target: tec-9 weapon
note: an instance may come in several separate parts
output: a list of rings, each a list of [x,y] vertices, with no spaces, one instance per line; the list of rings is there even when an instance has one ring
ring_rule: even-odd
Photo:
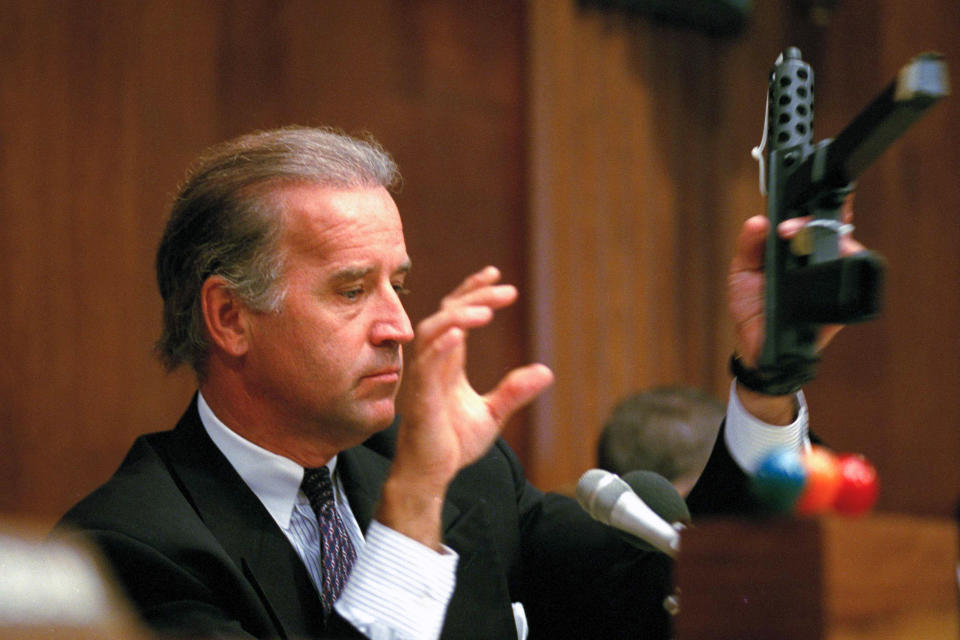
[[[878,316],[882,307],[884,260],[878,254],[867,251],[840,258],[840,237],[851,228],[842,221],[842,205],[861,173],[898,137],[940,98],[949,94],[946,65],[938,54],[919,54],[900,70],[896,78],[837,137],[813,144],[814,73],[797,48],[790,47],[779,56],[770,73],[765,141],[768,147],[766,179],[763,175],[762,147],[753,154],[761,163],[761,189],[765,188],[771,230],[767,240],[765,263],[765,340],[758,364],[760,374],[812,378],[817,357],[815,343],[819,327],[824,324],[861,322]],[[811,220],[792,242],[784,242],[775,231],[781,221],[800,216],[811,216]]]

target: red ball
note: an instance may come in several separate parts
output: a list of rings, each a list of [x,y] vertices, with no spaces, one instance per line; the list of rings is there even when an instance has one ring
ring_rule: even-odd
[[[803,462],[807,472],[807,480],[803,491],[800,495],[795,506],[796,513],[802,515],[814,515],[828,511],[833,505],[841,483],[841,477],[837,457],[825,447],[815,445],[803,455]]]
[[[864,456],[857,454],[845,454],[838,457],[841,481],[840,486],[834,501],[834,509],[839,513],[846,515],[855,516],[863,514],[871,510],[875,504],[879,493],[879,483],[876,469]]]

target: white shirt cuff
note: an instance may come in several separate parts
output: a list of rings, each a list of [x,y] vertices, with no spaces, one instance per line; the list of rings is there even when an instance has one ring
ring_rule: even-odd
[[[343,592],[334,605],[338,613],[369,638],[399,640],[432,640],[438,638],[441,632],[447,607],[454,591],[458,553],[444,546],[444,553],[439,553],[373,520],[366,533],[366,537]]]
[[[736,391],[736,379],[731,383],[725,430],[725,441],[732,458],[747,474],[752,475],[766,456],[778,449],[787,448],[802,450],[810,447],[808,428],[808,410],[802,391],[797,393],[795,397],[798,408],[798,415],[793,423],[783,426],[770,425],[755,418],[740,404]]]

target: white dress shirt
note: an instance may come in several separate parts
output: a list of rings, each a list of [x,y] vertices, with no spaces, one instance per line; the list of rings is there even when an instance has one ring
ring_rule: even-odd
[[[795,395],[795,401],[797,408],[797,418],[788,426],[773,426],[760,421],[747,412],[740,402],[736,393],[736,379],[731,384],[725,427],[725,443],[734,461],[748,474],[752,475],[765,457],[775,450],[788,447],[799,451],[810,448],[808,428],[808,410],[802,390]]]
[[[371,522],[365,538],[351,510],[338,475],[335,456],[328,464],[333,479],[336,506],[357,550],[357,559],[346,586],[334,606],[342,616],[372,640],[432,640],[440,636],[446,609],[453,594],[458,556],[451,548],[439,553],[375,521]],[[202,395],[198,393],[198,408],[201,420],[209,436],[262,503],[292,544],[303,561],[315,585],[321,584],[319,532],[316,519],[306,497],[299,489],[304,467],[288,459],[264,449],[233,432],[214,415]],[[807,407],[802,392],[795,395],[799,415],[790,426],[773,426],[761,422],[745,411],[737,398],[733,382],[727,407],[725,442],[734,460],[748,473],[752,473],[767,454],[784,446],[799,448],[809,447]],[[522,604],[513,603],[518,640],[525,640],[529,631]]]
[[[451,548],[439,553],[375,521],[371,522],[365,539],[348,502],[336,470],[336,457],[328,463],[333,479],[336,507],[357,550],[357,558],[346,586],[334,606],[337,612],[368,637],[378,640],[432,640],[439,637],[447,606],[453,593],[458,556]],[[319,591],[321,582],[320,541],[317,520],[307,498],[300,489],[304,471],[301,465],[256,445],[233,432],[215,416],[203,396],[198,394],[198,409],[201,420],[210,438],[260,500],[294,547]]]

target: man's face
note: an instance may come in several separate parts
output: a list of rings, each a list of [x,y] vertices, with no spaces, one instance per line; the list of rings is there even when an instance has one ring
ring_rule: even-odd
[[[280,248],[284,256],[284,272],[278,285],[287,290],[278,312],[250,313],[250,345],[244,364],[249,389],[286,430],[312,437],[321,433],[337,442],[358,442],[389,425],[394,416],[394,402],[401,376],[402,345],[413,339],[413,330],[400,299],[410,262],[407,254],[398,210],[389,193],[382,187],[343,191],[307,185],[285,188],[281,195],[285,213]]]

